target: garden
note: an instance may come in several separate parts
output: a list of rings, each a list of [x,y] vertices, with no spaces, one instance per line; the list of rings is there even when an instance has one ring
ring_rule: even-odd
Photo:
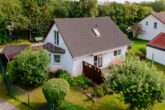
[[[70,74],[66,71],[60,70],[53,74],[48,74],[47,66],[50,60],[47,53],[43,49],[35,51],[27,50],[23,51],[20,55],[16,56],[14,60],[8,64],[8,68],[7,69],[9,73],[8,76],[12,86],[15,85],[12,88],[12,95],[13,99],[7,95],[7,91],[4,84],[2,75],[0,73],[0,96],[17,107],[21,109],[28,110],[35,109],[46,110],[51,107],[52,108],[58,108],[61,110],[109,110],[124,110],[136,108],[141,109],[141,108],[157,110],[163,110],[165,106],[164,99],[164,92],[163,77],[160,71],[163,71],[164,67],[156,63],[155,62],[155,67],[151,68],[150,60],[141,61],[136,57],[130,57],[127,59],[122,61],[122,66],[111,66],[107,69],[111,69],[114,75],[102,84],[98,85],[83,75],[76,77],[71,78]],[[141,41],[131,40],[135,42],[133,48],[129,51],[135,51],[145,46],[147,41],[144,41],[143,44],[137,44]],[[57,95],[51,95],[55,93]],[[151,94],[154,92],[156,94]]]

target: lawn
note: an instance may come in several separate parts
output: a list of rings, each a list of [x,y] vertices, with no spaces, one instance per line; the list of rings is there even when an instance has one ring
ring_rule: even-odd
[[[131,40],[133,44],[131,49],[129,50],[133,52],[139,51],[139,49],[143,47],[146,48],[148,46],[146,46],[149,41],[137,39],[132,38],[129,40]]]
[[[13,45],[26,44],[36,44],[40,42],[32,42],[28,40],[17,40],[10,43],[2,44],[0,44],[0,49],[4,47],[6,45]]]

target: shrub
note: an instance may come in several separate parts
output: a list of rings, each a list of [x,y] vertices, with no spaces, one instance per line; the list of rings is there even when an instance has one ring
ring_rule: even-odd
[[[48,53],[43,49],[40,49],[36,51],[32,51],[31,49],[27,49],[23,51],[18,55],[16,56],[14,60],[8,63],[8,66],[7,71],[9,72],[10,80],[15,81],[23,85],[24,86],[36,86],[43,83],[47,78],[48,68],[49,61],[50,61]]]
[[[129,57],[125,57],[127,58],[123,61],[122,66],[115,66],[113,69],[113,75],[110,79],[109,77],[109,82],[111,86],[111,89],[117,92],[122,94],[124,97],[125,103],[130,103],[130,108],[132,109],[136,107],[139,109],[147,108],[154,105],[156,101],[157,102],[161,102],[164,98],[165,91],[164,88],[165,88],[164,81],[161,76],[160,72],[157,71],[155,67],[151,67],[151,65],[143,61],[141,61],[137,58]]]
[[[93,91],[91,95],[92,98],[96,97],[95,96],[95,92]]]
[[[104,88],[98,87],[97,87],[96,91],[97,95],[101,97],[105,95],[105,93],[103,89]]]
[[[69,93],[69,85],[67,81],[63,79],[57,78],[56,79],[54,78],[52,79],[51,79],[47,82],[45,83],[42,89],[44,95],[48,103],[54,104],[56,107],[59,107],[64,100],[65,96]]]
[[[71,80],[71,76],[68,72],[60,70],[59,69],[56,73],[58,78],[62,78],[69,82],[70,84]]]
[[[94,91],[92,87],[90,87],[87,89],[87,93],[92,93]]]
[[[142,47],[138,50],[144,55],[146,55],[146,48],[144,47]]]
[[[86,87],[84,86],[88,85],[88,78],[82,75],[81,76],[75,77],[72,79],[71,84],[73,86],[81,86]]]
[[[106,83],[101,84],[100,86],[103,90],[105,95],[108,94],[110,94],[111,91],[108,84]]]

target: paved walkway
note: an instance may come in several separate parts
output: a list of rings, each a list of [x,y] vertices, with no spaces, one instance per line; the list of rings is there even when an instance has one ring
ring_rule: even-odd
[[[1,98],[0,99],[0,110],[19,110],[19,109],[15,107],[11,104],[7,102]]]

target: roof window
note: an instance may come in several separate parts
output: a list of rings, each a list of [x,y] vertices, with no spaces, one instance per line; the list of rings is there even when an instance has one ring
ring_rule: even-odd
[[[100,33],[97,28],[93,28],[93,30],[96,36],[99,37],[100,35]]]

